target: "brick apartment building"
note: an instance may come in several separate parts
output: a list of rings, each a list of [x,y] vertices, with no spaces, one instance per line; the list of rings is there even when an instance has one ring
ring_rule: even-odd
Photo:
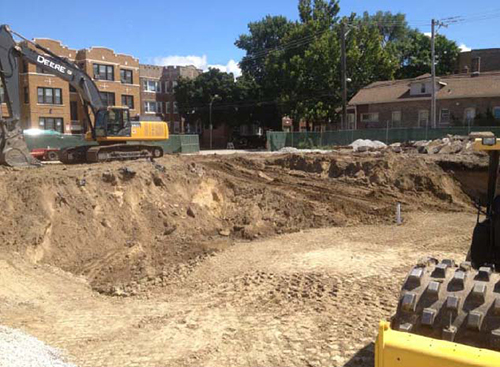
[[[88,123],[82,102],[76,90],[72,89],[67,82],[33,64],[20,59],[21,124],[23,129],[36,128],[56,131],[68,134],[80,134],[84,132]],[[34,41],[58,55],[66,58],[75,63],[92,77],[101,92],[102,99],[110,105],[129,106],[132,117],[140,112],[139,61],[131,56],[120,54],[115,54],[113,50],[107,48],[95,47],[89,49],[77,50],[66,47],[58,41],[49,39],[35,39]],[[7,117],[7,105],[2,103],[2,115]],[[3,88],[0,92],[0,99],[3,93]]]
[[[348,119],[349,127],[354,129],[395,127],[423,127],[430,124],[431,88],[432,84],[430,75],[426,74],[418,78],[402,80],[375,82],[360,90],[351,100],[348,107]],[[487,73],[459,74],[437,78],[436,88],[437,106],[437,112],[436,127],[473,123],[478,118],[488,118],[500,121],[500,72],[491,72]]]
[[[188,126],[184,126],[184,122],[178,110],[174,94],[175,88],[180,78],[195,78],[203,72],[193,66],[160,66],[141,64],[140,69],[141,99],[141,114],[146,115],[150,114],[158,116],[163,120],[169,123],[169,129],[174,134],[187,132],[189,133],[198,132],[197,127]]]
[[[500,48],[492,48],[490,49],[478,49],[460,53],[457,65],[456,73],[464,73],[483,72],[500,71]]]
[[[60,56],[64,57],[73,62],[86,72],[95,82],[105,103],[112,105],[129,107],[131,116],[140,115],[156,115],[168,123],[172,133],[196,132],[191,126],[185,129],[175,101],[174,90],[180,78],[196,78],[202,71],[192,66],[180,67],[166,66],[140,65],[138,59],[124,54],[116,54],[112,49],[101,47],[92,47],[88,49],[77,50],[66,47],[58,41],[49,39],[35,39],[34,41]],[[52,130],[68,134],[80,134],[85,132],[88,124],[79,95],[67,82],[47,72],[33,64],[20,60],[21,122],[23,129],[34,128]],[[0,82],[0,106],[2,116],[8,117],[7,107],[4,101],[4,92]]]

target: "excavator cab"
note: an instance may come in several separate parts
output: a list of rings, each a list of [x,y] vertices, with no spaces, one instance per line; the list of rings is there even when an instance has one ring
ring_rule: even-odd
[[[456,367],[487,367],[500,366],[500,199],[496,192],[500,152],[500,142],[492,133],[474,139],[474,149],[489,154],[489,160],[486,208],[482,212],[485,216],[484,220],[478,220],[473,233],[471,246],[465,261],[458,263],[449,259],[440,261],[430,257],[420,260],[407,276],[404,282],[400,296],[397,311],[390,323],[381,322],[376,344],[375,359],[375,367],[439,367],[443,366]]]
[[[95,138],[118,137],[131,137],[131,130],[130,113],[128,108],[120,107],[109,107],[98,111],[97,110],[95,121]]]

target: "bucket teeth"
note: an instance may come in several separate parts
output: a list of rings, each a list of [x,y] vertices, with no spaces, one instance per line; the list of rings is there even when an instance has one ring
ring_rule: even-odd
[[[481,267],[476,278],[478,280],[482,281],[489,282],[491,274],[492,274],[492,268],[490,267]]]
[[[421,284],[421,282],[424,272],[423,268],[419,267],[415,267],[410,273],[407,280],[406,287],[406,288],[410,290],[419,287]]]
[[[457,311],[459,306],[460,300],[460,298],[454,295],[449,295],[446,300],[446,308],[451,311]]]
[[[494,315],[499,316],[500,316],[500,297],[498,298],[496,298],[493,304],[493,311]]]
[[[471,262],[467,261],[460,263],[460,269],[463,271],[468,271],[472,269],[472,265]]]
[[[484,315],[482,312],[478,311],[473,311],[469,313],[469,314],[467,322],[467,328],[470,329],[480,331],[481,329],[482,324]]]
[[[434,323],[437,313],[438,312],[434,309],[430,308],[426,308],[423,312],[421,321],[423,325],[430,326],[432,326]]]
[[[453,277],[449,284],[454,291],[459,290],[463,290],[465,285],[466,276],[465,272],[461,270],[457,270],[453,276]]]
[[[404,323],[399,326],[399,330],[405,332],[411,332],[413,328],[413,325],[410,323]]]
[[[490,342],[491,347],[496,350],[500,350],[500,329],[496,329],[491,331],[491,335]]]
[[[443,340],[447,340],[448,341],[453,342],[457,333],[457,328],[454,326],[450,326],[448,327],[443,329],[442,336]]]
[[[414,312],[416,307],[417,295],[414,293],[407,293],[403,296],[402,301],[402,309],[405,311],[410,312]]]
[[[445,278],[446,276],[446,272],[449,267],[449,265],[444,263],[439,263],[435,268],[432,274],[432,277],[439,278]]]
[[[477,301],[481,303],[481,304],[485,302],[485,299],[487,288],[486,284],[482,283],[475,283],[473,289],[471,293],[472,298]]]
[[[451,267],[455,266],[455,264],[454,260],[447,259],[443,259],[442,262],[443,264],[447,264],[450,268]]]
[[[435,281],[431,281],[428,286],[427,290],[428,294],[432,295],[433,296],[438,296],[441,283]]]

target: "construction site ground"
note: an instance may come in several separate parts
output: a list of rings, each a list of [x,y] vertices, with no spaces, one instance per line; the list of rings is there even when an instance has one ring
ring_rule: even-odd
[[[373,345],[380,319],[389,319],[397,306],[399,290],[407,271],[423,256],[463,260],[476,219],[471,199],[480,175],[485,175],[486,161],[484,157],[443,158],[401,154],[337,152],[328,154],[297,154],[210,156],[169,156],[154,162],[138,161],[69,166],[53,165],[31,170],[0,168],[0,194],[5,198],[0,223],[0,325],[22,330],[63,351],[69,360],[79,367],[110,366],[373,366]],[[397,202],[402,204],[404,224],[393,223]]]

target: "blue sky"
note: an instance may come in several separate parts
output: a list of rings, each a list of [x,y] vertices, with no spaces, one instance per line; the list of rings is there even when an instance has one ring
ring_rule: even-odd
[[[199,0],[174,1],[166,0],[121,1],[85,0],[81,1],[30,0],[18,1],[0,0],[0,24],[7,23],[16,31],[28,38],[40,37],[58,39],[71,48],[83,48],[95,45],[109,47],[118,52],[134,55],[144,63],[158,63],[175,64],[192,63],[202,68],[212,65],[217,65],[230,71],[237,71],[237,63],[245,53],[233,46],[235,39],[247,30],[247,23],[261,19],[266,15],[284,15],[292,19],[297,19],[297,0],[256,0],[246,1],[214,0],[210,2]],[[410,24],[427,33],[430,29],[430,18],[439,19],[454,16],[463,16],[467,21],[451,25],[440,31],[459,44],[471,48],[481,48],[500,47],[500,2],[496,0],[376,0],[340,0],[341,14],[360,13],[367,11],[371,13],[380,10],[405,13]]]

